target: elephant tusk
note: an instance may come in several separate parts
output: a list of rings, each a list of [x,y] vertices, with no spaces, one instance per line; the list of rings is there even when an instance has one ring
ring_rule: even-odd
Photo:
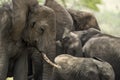
[[[42,53],[43,58],[46,62],[55,67],[60,69],[62,67],[56,64],[51,61],[50,60],[46,55],[45,53]]]
[[[44,60],[49,64],[56,68],[62,69],[60,68],[62,67],[54,63],[48,58],[46,54],[41,51],[36,47],[36,49],[37,49],[39,53],[41,53]]]

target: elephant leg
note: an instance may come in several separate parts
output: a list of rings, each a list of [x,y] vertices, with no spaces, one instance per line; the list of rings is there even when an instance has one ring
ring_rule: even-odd
[[[16,62],[14,70],[14,80],[28,80],[28,55],[29,54],[25,53],[21,55]]]
[[[0,80],[6,80],[8,69],[8,61],[9,63],[8,58],[6,54],[1,54],[0,52]]]

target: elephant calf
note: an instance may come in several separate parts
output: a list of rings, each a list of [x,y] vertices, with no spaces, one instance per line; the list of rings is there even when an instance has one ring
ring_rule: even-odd
[[[54,61],[55,61],[56,64],[55,65],[54,63],[50,65],[53,65],[54,64],[54,67],[53,80],[114,80],[115,74],[114,76],[114,72],[111,65],[108,63],[97,58],[88,58],[78,57],[74,57],[70,55],[66,54],[62,54],[62,55],[57,56]]]
[[[61,53],[68,54],[69,54],[73,56],[79,56],[83,57],[82,50],[82,44],[79,38],[79,36],[72,32],[68,33],[66,34],[68,35],[64,35],[66,36],[62,39],[61,44],[61,46],[63,50],[62,49],[63,52]]]

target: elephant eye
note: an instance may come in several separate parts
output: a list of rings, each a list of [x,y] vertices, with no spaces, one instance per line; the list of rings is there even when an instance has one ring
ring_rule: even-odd
[[[34,27],[36,23],[37,22],[33,22],[31,26],[33,29]]]

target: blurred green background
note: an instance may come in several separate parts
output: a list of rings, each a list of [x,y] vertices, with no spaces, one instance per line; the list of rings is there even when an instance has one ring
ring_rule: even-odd
[[[67,8],[70,8],[78,10],[90,12],[94,14],[102,31],[104,33],[110,34],[116,36],[120,36],[120,7],[119,3],[120,5],[120,0],[55,0],[63,6]],[[0,0],[0,4],[2,4],[4,2],[9,2],[12,0]],[[39,0],[39,2],[42,6],[43,5],[45,0]],[[9,80],[11,80],[10,77]]]

